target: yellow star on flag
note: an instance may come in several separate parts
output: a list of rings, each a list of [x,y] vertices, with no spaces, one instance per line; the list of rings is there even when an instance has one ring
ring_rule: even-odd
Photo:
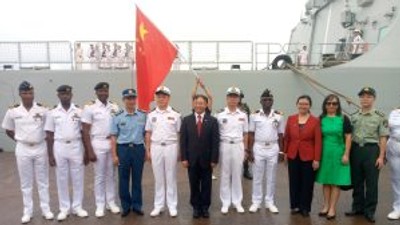
[[[144,41],[145,35],[149,34],[148,33],[148,32],[144,24],[145,23],[141,23],[139,29],[140,37],[142,41]]]

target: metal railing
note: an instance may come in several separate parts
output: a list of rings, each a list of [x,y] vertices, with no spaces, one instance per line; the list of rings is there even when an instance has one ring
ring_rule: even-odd
[[[5,70],[40,69],[86,70],[111,69],[119,70],[126,69],[135,69],[135,43],[132,41],[108,41],[78,41],[72,44],[68,41],[46,42],[0,42],[0,66]],[[175,41],[174,43],[178,48],[179,54],[173,64],[172,70],[230,70],[234,69],[247,70],[258,70],[271,69],[271,64],[276,56],[283,54],[288,55],[296,64],[298,55],[303,44],[299,43],[287,43],[287,44],[260,42],[254,43],[250,41]],[[324,62],[333,58],[338,61],[350,61],[351,43],[337,42],[339,43],[319,43],[312,46],[312,52],[309,52],[309,68],[320,68],[324,66]],[[375,46],[377,44],[368,44],[368,49],[364,49],[364,52]]]
[[[46,41],[39,41],[37,42],[0,42],[0,65],[3,65],[3,69],[73,69],[72,48],[71,43],[67,41],[54,41],[50,42]]]

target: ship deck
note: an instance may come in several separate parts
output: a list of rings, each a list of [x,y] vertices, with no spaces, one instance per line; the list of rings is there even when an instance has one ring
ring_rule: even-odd
[[[321,186],[316,184],[312,209],[310,218],[304,218],[299,215],[291,215],[289,207],[289,196],[287,170],[285,164],[279,164],[276,199],[276,203],[280,211],[279,215],[273,215],[264,209],[254,214],[247,213],[238,215],[232,208],[227,216],[220,213],[219,188],[219,179],[213,183],[212,205],[210,211],[211,215],[210,219],[192,219],[192,212],[189,202],[189,188],[187,175],[185,170],[179,166],[178,173],[178,183],[179,201],[178,208],[179,214],[177,218],[170,218],[167,212],[156,218],[152,218],[148,215],[152,208],[154,188],[151,167],[147,162],[145,166],[143,182],[145,216],[138,216],[131,213],[128,217],[122,218],[118,215],[113,215],[108,212],[102,219],[97,219],[94,215],[95,207],[93,193],[93,170],[91,166],[86,167],[85,176],[85,189],[84,208],[90,213],[88,218],[78,218],[71,215],[67,220],[62,222],[63,225],[81,225],[93,224],[102,225],[145,224],[149,225],[153,224],[196,225],[217,224],[221,225],[252,224],[289,225],[314,225],[325,224],[356,225],[370,224],[362,217],[347,218],[343,213],[351,207],[351,192],[342,192],[337,209],[337,218],[332,222],[317,216],[322,204]],[[14,225],[19,224],[22,211],[22,201],[14,153],[0,153],[0,225]],[[386,215],[391,211],[392,195],[389,174],[389,170],[386,166],[381,173],[379,188],[379,202],[376,216],[377,224],[396,224],[399,222],[386,220]],[[34,217],[29,224],[36,225],[60,224],[56,221],[47,221],[42,218],[38,203],[37,191],[35,187],[34,196]],[[51,207],[54,213],[58,213],[58,204],[54,169],[50,169],[50,185]],[[251,181],[243,180],[244,196],[243,205],[247,211],[251,203]]]

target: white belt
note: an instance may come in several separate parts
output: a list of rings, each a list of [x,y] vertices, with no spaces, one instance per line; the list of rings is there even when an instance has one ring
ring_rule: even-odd
[[[32,147],[40,145],[44,143],[44,140],[40,142],[31,142],[21,141],[17,141],[17,142],[22,144],[25,145]]]
[[[279,142],[276,140],[272,141],[256,141],[254,142],[265,146],[270,146],[274,144],[276,144]]]
[[[236,144],[243,143],[243,140],[221,140],[221,142],[231,144]]]
[[[177,141],[163,141],[159,142],[151,142],[151,144],[156,145],[165,146],[175,144],[177,144]]]
[[[63,143],[68,144],[75,142],[78,142],[82,140],[79,138],[75,139],[56,139],[55,142]]]

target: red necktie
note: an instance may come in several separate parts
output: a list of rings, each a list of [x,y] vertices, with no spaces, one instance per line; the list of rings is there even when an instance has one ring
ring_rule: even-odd
[[[198,115],[197,118],[198,119],[197,122],[197,130],[198,136],[200,136],[202,127],[202,119],[201,115]]]

